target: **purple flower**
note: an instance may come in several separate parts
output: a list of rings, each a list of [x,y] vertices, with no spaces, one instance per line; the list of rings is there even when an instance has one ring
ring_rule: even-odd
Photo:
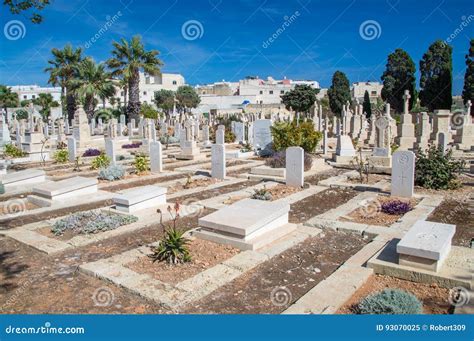
[[[384,202],[381,206],[382,212],[392,215],[401,215],[406,213],[413,209],[409,202],[403,202],[399,200],[393,200],[395,201]]]
[[[88,148],[83,154],[83,157],[90,157],[99,156],[101,153],[101,151],[97,149],[92,148]]]

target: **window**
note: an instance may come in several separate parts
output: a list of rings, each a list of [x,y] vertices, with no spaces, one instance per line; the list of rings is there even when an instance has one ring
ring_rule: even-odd
[[[281,89],[280,94],[284,94],[285,92],[286,91],[282,90]]]
[[[261,94],[259,95],[263,95],[263,91],[258,92]]]
[[[377,91],[371,91],[371,95],[374,96],[376,96],[377,95]]]
[[[25,95],[24,94],[23,99],[27,99],[27,96]]]
[[[177,85],[177,81],[175,80],[173,80],[172,84],[175,85]]]
[[[273,94],[273,90],[270,90],[269,93],[270,95]]]
[[[145,92],[144,90],[143,95],[146,96],[147,94],[146,90]]]
[[[120,93],[122,95],[120,96],[124,96],[124,92],[123,91]]]
[[[35,99],[37,97],[34,95],[32,95],[32,99]]]

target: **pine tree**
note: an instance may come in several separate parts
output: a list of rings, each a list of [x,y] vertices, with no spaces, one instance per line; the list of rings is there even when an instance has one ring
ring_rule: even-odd
[[[466,62],[466,70],[464,80],[464,86],[462,96],[465,105],[469,99],[472,102],[474,102],[474,39],[471,39],[469,53],[465,56]]]
[[[389,103],[395,111],[401,113],[403,109],[404,102],[403,97],[405,90],[409,90],[411,97],[409,105],[410,109],[415,102],[416,94],[416,79],[415,75],[416,69],[415,64],[408,53],[402,49],[397,49],[387,57],[386,69],[381,78],[383,82],[383,88],[381,94],[383,100]]]
[[[420,95],[421,105],[427,107],[429,111],[433,111],[437,109],[451,109],[452,101],[452,47],[439,39],[430,46],[420,62],[420,71],[421,75],[420,82]]]
[[[332,112],[340,116],[342,112],[343,107],[351,98],[350,92],[349,81],[345,74],[340,71],[336,71],[333,76],[332,80],[332,84],[328,90],[329,104]]]

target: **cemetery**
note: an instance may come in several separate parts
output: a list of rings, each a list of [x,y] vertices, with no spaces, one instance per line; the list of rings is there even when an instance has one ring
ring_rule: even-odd
[[[156,90],[151,101],[141,101],[154,77],[162,76],[157,51],[147,51],[138,35],[129,44],[138,47],[127,52],[129,41],[114,42],[112,57],[102,65],[86,57],[77,61],[54,116],[50,106],[31,100],[6,104],[5,96],[18,96],[5,86],[0,87],[0,311],[5,314],[451,314],[474,314],[474,129],[471,93],[454,102],[450,87],[446,102],[430,97],[435,91],[408,86],[413,80],[396,79],[399,89],[390,88],[392,79],[406,73],[389,74],[396,66],[389,57],[381,94],[354,96],[344,73],[335,71],[330,88],[323,92],[310,81],[295,83],[285,77],[280,83],[247,77],[229,97],[242,97],[247,84],[282,86],[276,103],[242,103],[226,108],[208,106],[209,96],[198,86],[172,84],[177,90]],[[83,75],[89,67],[104,75],[100,87]],[[65,71],[53,57],[46,72],[53,78]],[[115,90],[128,90],[128,104],[116,103]],[[440,42],[434,42],[431,50],[447,48]],[[130,62],[130,56],[141,51],[143,55]],[[67,45],[66,52],[73,53],[74,47]],[[422,86],[437,82],[435,77]]]
[[[472,176],[466,163],[473,159],[474,151],[466,150],[452,129],[440,148],[439,133],[426,136],[426,154],[447,155],[459,164],[452,174],[458,186],[422,186],[426,178],[418,179],[422,160],[415,147],[420,136],[410,137],[414,131],[427,132],[440,128],[440,119],[451,120],[435,112],[430,116],[433,126],[421,119],[421,131],[411,125],[416,115],[407,111],[399,124],[393,123],[389,106],[369,122],[362,117],[360,126],[344,122],[361,111],[346,104],[341,124],[324,116],[317,106],[314,116],[307,116],[294,126],[296,117],[199,116],[183,123],[175,119],[138,122],[122,122],[135,132],[134,137],[120,138],[113,120],[98,131],[91,128],[80,105],[68,135],[65,127],[50,126],[49,134],[68,144],[51,144],[45,156],[31,156],[32,149],[22,147],[29,141],[42,141],[42,133],[35,130],[35,140],[18,135],[7,142],[24,153],[20,159],[3,150],[7,172],[0,176],[2,186],[0,228],[2,249],[9,255],[5,260],[8,271],[1,275],[10,286],[22,285],[31,270],[48,273],[47,280],[37,278],[31,287],[48,292],[42,301],[27,293],[25,301],[12,303],[5,312],[47,312],[56,295],[69,304],[55,302],[55,312],[212,313],[356,314],[362,312],[371,295],[389,288],[401,295],[413,295],[424,313],[455,313],[459,308],[448,300],[454,287],[472,289],[471,273],[474,260]],[[310,151],[303,144],[290,146],[281,131],[298,128],[313,131],[306,138],[314,144]],[[117,303],[101,307],[78,298],[92,294],[98,288],[111,292]],[[164,144],[161,124],[180,131],[179,141]],[[374,143],[354,142],[355,133],[374,137]],[[26,121],[24,131],[33,133],[34,124]],[[231,140],[225,140],[226,129],[234,129]],[[396,151],[388,146],[398,141]],[[219,123],[231,121],[230,127]],[[468,104],[465,117],[470,117]]]

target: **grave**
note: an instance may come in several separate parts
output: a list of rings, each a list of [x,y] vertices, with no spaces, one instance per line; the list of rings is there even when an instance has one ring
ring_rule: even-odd
[[[400,241],[397,245],[396,249],[399,256],[399,265],[408,266],[438,272],[446,259],[451,249],[451,242],[457,226],[453,225],[426,221],[421,220],[416,222]]]
[[[334,160],[338,163],[350,163],[354,158],[356,154],[355,151],[351,138],[347,135],[343,135],[339,134],[337,138],[336,152],[334,156]]]
[[[212,163],[211,170],[211,177],[214,178],[224,180],[226,176],[226,167],[225,146],[222,144],[214,144],[211,148],[211,159]]]
[[[271,124],[271,120],[262,119],[264,120],[256,120],[253,124],[253,132],[254,136],[253,141],[255,148],[263,150],[272,142],[271,129],[270,130]]]
[[[27,169],[3,175],[0,178],[0,184],[6,188],[28,184],[44,182],[46,178],[46,174],[45,171],[37,169]]]
[[[69,162],[74,162],[76,158],[77,152],[77,150],[76,141],[74,137],[68,137],[67,141],[68,151],[68,158]]]
[[[288,186],[300,188],[304,185],[304,152],[303,148],[299,147],[290,147],[286,149],[286,185]]]
[[[117,160],[116,161],[115,145],[114,140],[110,138],[106,138],[108,139],[105,139],[105,146],[106,154],[110,159],[112,165],[115,165]]]
[[[392,176],[391,179],[391,196],[403,197],[412,198],[414,191],[414,182],[415,160],[415,154],[410,151],[398,151],[393,154]]]
[[[118,195],[113,197],[113,200],[115,204],[115,209],[122,212],[131,213],[144,209],[166,205],[166,198],[167,188],[151,185],[139,187],[121,191]]]
[[[35,204],[39,206],[51,206],[52,202],[71,198],[75,199],[80,196],[96,193],[97,191],[98,180],[95,178],[88,178],[78,176],[54,182],[49,182],[42,185],[39,185],[33,188],[33,195],[28,196],[28,199]]]
[[[231,245],[242,250],[254,250],[262,247],[282,237],[295,230],[296,225],[288,223],[288,217],[290,208],[289,204],[250,199],[244,199],[199,219],[199,228],[193,233],[196,237],[214,242]]]
[[[225,142],[225,126],[221,125],[219,125],[217,130],[216,131],[215,135],[216,137],[216,144],[224,144]]]

